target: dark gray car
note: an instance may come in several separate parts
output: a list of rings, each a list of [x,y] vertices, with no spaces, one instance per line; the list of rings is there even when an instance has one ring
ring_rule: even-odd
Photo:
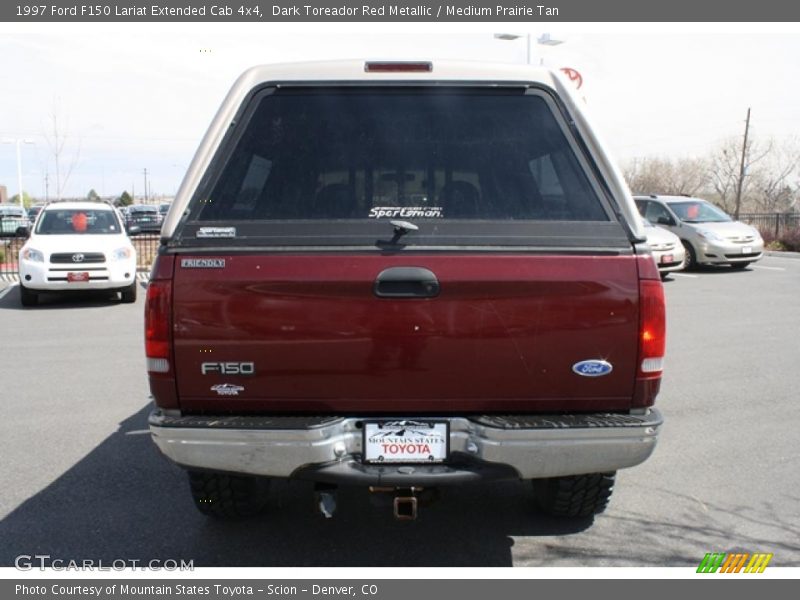
[[[141,232],[159,233],[161,229],[162,219],[157,206],[151,205],[140,205],[132,205],[127,208],[127,226],[129,229],[134,226]]]

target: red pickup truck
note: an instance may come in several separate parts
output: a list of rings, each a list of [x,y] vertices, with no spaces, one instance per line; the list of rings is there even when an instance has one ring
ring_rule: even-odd
[[[240,76],[207,132],[165,221],[146,301],[146,356],[155,408],[148,423],[160,451],[188,471],[194,501],[201,512],[226,518],[254,514],[263,508],[270,479],[291,478],[314,481],[320,510],[329,517],[335,509],[337,485],[353,485],[392,494],[395,517],[414,519],[418,498],[443,486],[504,479],[532,480],[534,499],[544,513],[585,517],[605,509],[617,470],[639,464],[652,453],[662,419],[654,404],[661,380],[665,341],[665,310],[662,286],[631,195],[566,84],[556,73],[531,67],[442,62],[347,62],[260,66]]]

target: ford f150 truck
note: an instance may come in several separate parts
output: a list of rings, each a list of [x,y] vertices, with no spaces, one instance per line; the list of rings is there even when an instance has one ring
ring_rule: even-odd
[[[653,406],[660,384],[665,344],[665,311],[662,285],[629,189],[560,75],[526,66],[448,62],[346,62],[261,66],[245,72],[230,91],[201,144],[166,218],[146,297],[146,360],[155,408],[149,420],[152,437],[163,454],[188,471],[191,493],[200,512],[219,517],[247,516],[262,510],[271,478],[314,481],[319,508],[328,517],[334,512],[337,486],[354,485],[391,494],[396,518],[415,518],[418,497],[444,486],[505,479],[532,480],[532,496],[544,513],[566,516],[590,516],[605,509],[617,470],[639,464],[652,453],[662,418]]]

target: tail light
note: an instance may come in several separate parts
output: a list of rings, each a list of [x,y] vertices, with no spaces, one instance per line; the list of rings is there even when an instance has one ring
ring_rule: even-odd
[[[659,280],[640,280],[639,287],[640,299],[638,379],[655,379],[660,378],[662,374],[666,339],[666,320],[665,301],[663,287]]]
[[[169,372],[170,344],[170,333],[171,281],[152,281],[148,286],[145,310],[145,346],[148,372],[164,373]]]
[[[147,362],[147,368],[150,373],[170,373],[171,343],[172,271],[174,256],[159,256],[154,265],[148,287],[145,308],[145,350]]]

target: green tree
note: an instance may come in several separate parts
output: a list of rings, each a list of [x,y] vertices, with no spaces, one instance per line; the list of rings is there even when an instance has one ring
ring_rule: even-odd
[[[128,206],[133,203],[133,199],[127,191],[123,191],[118,199],[117,204],[121,206]]]
[[[33,199],[27,192],[23,191],[23,206],[28,209],[33,203]],[[15,194],[14,196],[9,199],[9,203],[19,205],[19,194]]]
[[[99,201],[100,197],[94,189],[91,189],[88,193],[86,198],[90,201]]]

